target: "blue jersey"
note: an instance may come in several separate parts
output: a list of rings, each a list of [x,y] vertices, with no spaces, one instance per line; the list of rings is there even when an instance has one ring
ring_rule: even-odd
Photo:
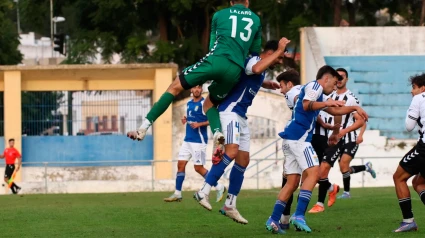
[[[246,114],[249,106],[251,106],[254,98],[257,93],[261,87],[264,81],[265,76],[265,72],[259,75],[252,72],[252,69],[255,64],[261,60],[261,58],[257,56],[247,58],[245,65],[245,71],[243,72],[239,81],[233,88],[226,97],[220,104],[218,108],[218,112],[233,112],[246,119]]]
[[[208,142],[207,131],[207,126],[197,127],[199,128],[193,129],[190,125],[191,123],[196,122],[203,122],[208,121],[207,117],[206,116],[203,112],[203,107],[204,99],[203,97],[200,101],[196,102],[194,102],[192,98],[187,104],[187,112],[186,135],[184,139],[185,142],[197,143],[201,143],[205,144]]]
[[[315,101],[319,102],[323,102],[323,89],[321,85],[316,82],[318,81],[312,81],[305,85],[301,90],[298,98],[295,104],[293,111],[293,115],[291,121],[287,125],[284,131],[278,134],[280,137],[284,139],[311,142],[313,131],[315,127],[316,121],[318,115],[321,110],[311,111],[305,111],[303,108],[303,100]]]

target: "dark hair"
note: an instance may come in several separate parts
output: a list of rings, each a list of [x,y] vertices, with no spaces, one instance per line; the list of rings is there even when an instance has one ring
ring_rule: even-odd
[[[343,68],[339,68],[335,70],[338,72],[344,72],[347,78],[348,78],[348,72]]]
[[[231,0],[231,1],[233,4],[238,3],[243,3],[246,1],[244,0]]]
[[[16,141],[12,138],[11,139],[10,138],[8,142]]]
[[[411,76],[409,80],[411,85],[414,86],[412,85],[417,85],[419,87],[425,86],[425,73],[423,73],[423,74]]]
[[[337,77],[338,81],[341,81],[343,79],[341,75],[339,75],[335,69],[328,65],[324,65],[326,66],[323,66],[319,69],[317,74],[316,76],[316,80],[318,80],[322,78],[325,74],[330,74],[335,77]]]
[[[290,69],[278,75],[276,79],[279,82],[284,81],[285,83],[290,82],[295,86],[300,84],[300,77],[299,73],[295,70],[294,69]]]
[[[278,48],[279,42],[276,40],[269,40],[271,41],[267,41],[264,47],[264,51],[273,50],[271,51],[276,51]]]

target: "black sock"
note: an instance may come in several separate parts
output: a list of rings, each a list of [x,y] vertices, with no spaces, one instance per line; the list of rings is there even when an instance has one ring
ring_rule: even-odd
[[[344,188],[344,192],[349,192],[350,190],[350,180],[351,178],[350,173],[348,170],[347,172],[343,172],[343,180]]]
[[[12,184],[12,188],[13,186],[16,192],[19,187],[20,186],[18,186],[13,182]]]
[[[351,174],[357,173],[359,172],[366,171],[366,166],[364,165],[360,165],[358,166],[354,166],[350,167],[351,171]]]
[[[419,195],[421,199],[421,200],[424,204],[425,206],[425,190],[424,190],[420,192]]]
[[[13,182],[10,188],[11,190],[15,195],[16,192],[15,187]]]
[[[403,219],[412,219],[413,217],[412,207],[411,202],[411,198],[409,197],[407,198],[399,199],[399,204],[403,215]]]
[[[320,179],[319,182],[319,187],[318,202],[324,203],[328,189],[332,186],[328,179],[329,178],[324,178],[326,179]]]

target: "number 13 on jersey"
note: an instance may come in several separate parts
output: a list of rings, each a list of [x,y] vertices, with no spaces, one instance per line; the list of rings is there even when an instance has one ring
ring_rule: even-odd
[[[239,32],[239,35],[238,34],[237,36],[238,26],[238,16],[234,15],[232,15],[228,18],[231,20],[232,20],[232,28],[231,37],[233,38],[237,38],[235,37],[239,36],[239,38],[244,41],[247,42],[250,40],[252,33],[252,26],[254,23],[252,19],[250,18],[244,17],[241,19],[245,25],[244,30],[247,32]]]

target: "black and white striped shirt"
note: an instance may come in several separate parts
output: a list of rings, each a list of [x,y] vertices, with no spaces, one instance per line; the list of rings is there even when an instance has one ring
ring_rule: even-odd
[[[316,124],[313,133],[315,135],[319,135],[328,137],[329,135],[329,130],[324,128],[316,121]],[[325,123],[329,123],[330,125],[329,118],[330,115],[324,111],[320,111],[319,115],[318,115]],[[326,101],[329,97],[325,95],[323,95],[323,101]]]
[[[425,127],[423,126],[425,123],[425,93],[421,93],[419,94],[414,96],[407,112],[405,125],[407,130],[410,131],[414,129],[417,124],[419,127],[419,131],[418,129],[419,136],[418,140],[423,140],[421,141],[425,143],[425,136],[424,138],[425,131]]]
[[[341,94],[337,94],[335,90],[330,96],[331,99],[338,101],[345,101],[345,106],[360,106],[360,103],[358,99],[351,91],[347,89],[347,91]],[[357,112],[353,112],[349,114],[347,114],[342,116],[342,122],[341,129],[344,129],[350,126],[355,123],[354,114]],[[356,142],[357,138],[357,134],[356,131],[352,131],[348,133],[347,133],[343,139],[345,140],[345,143],[354,142]],[[330,124],[334,125],[334,119],[332,115],[329,115]]]

